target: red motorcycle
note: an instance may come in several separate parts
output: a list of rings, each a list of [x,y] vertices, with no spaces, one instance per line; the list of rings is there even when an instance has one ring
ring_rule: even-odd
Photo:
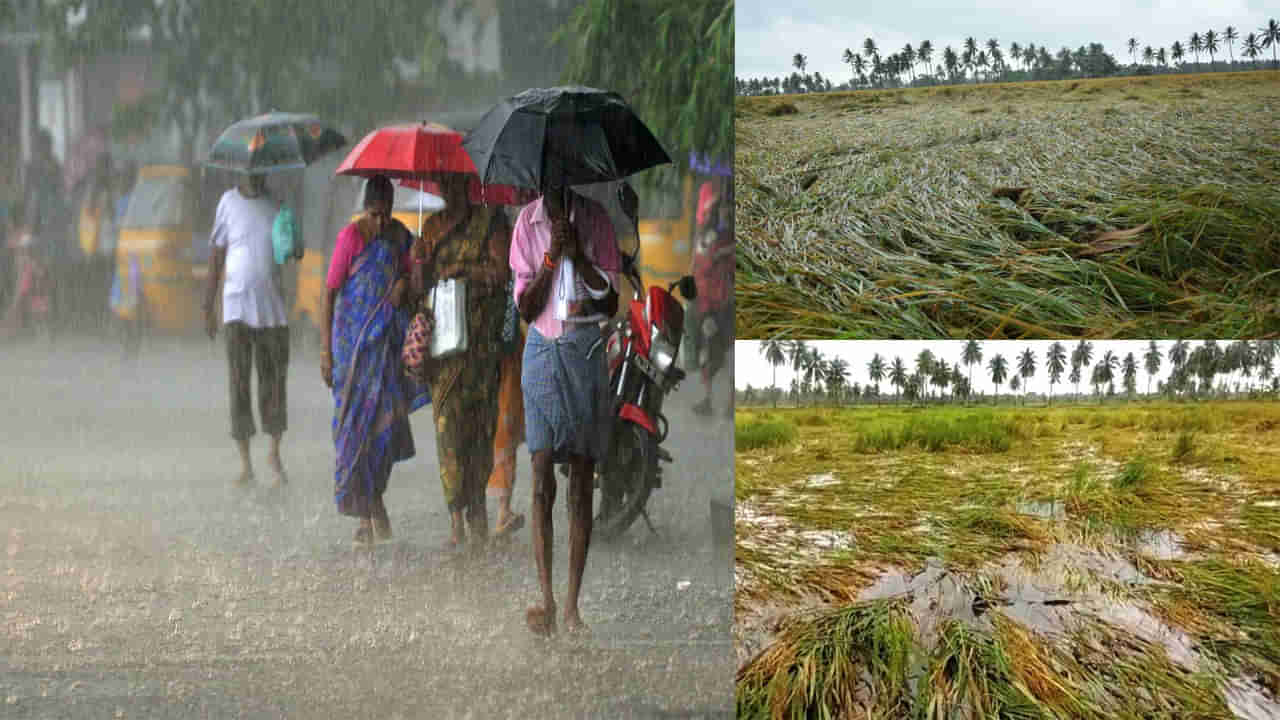
[[[626,313],[608,326],[606,350],[612,403],[612,428],[609,454],[596,472],[595,485],[601,492],[602,500],[594,524],[593,534],[607,541],[619,537],[642,514],[652,531],[645,507],[652,490],[662,487],[661,463],[670,463],[673,458],[662,446],[668,434],[669,424],[663,412],[664,399],[685,377],[686,373],[676,365],[684,331],[685,309],[672,293],[676,288],[687,302],[696,299],[696,285],[693,277],[685,276],[668,287],[645,287],[636,268],[635,257],[624,255],[622,269],[635,291]]]

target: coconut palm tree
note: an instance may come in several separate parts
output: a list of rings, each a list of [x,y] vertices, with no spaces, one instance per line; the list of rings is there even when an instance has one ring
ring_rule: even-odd
[[[1195,54],[1197,67],[1199,62],[1199,53],[1203,48],[1202,38],[1198,32],[1193,32],[1189,39],[1188,48]]]
[[[1156,55],[1156,59],[1159,66],[1163,68],[1167,67],[1167,56],[1166,51],[1164,47],[1160,47],[1157,51]]]
[[[1257,56],[1262,54],[1262,44],[1255,33],[1249,33],[1246,37],[1243,46],[1242,51],[1244,55],[1252,60],[1255,70],[1257,67]]]
[[[1154,340],[1150,340],[1148,349],[1144,356],[1145,368],[1148,374],[1148,395],[1150,395],[1151,381],[1155,375],[1159,372],[1162,362],[1162,355],[1157,342]]]
[[[1066,367],[1067,356],[1065,348],[1061,342],[1055,341],[1049,348],[1047,356],[1047,367],[1050,379],[1050,386],[1049,399],[1050,405],[1052,400],[1053,388],[1059,381]]]
[[[1018,392],[1021,387],[1019,376],[1015,373],[1010,379],[1009,387],[1014,400],[1014,405],[1017,406],[1018,396]]]
[[[1114,355],[1113,351],[1107,350],[1103,355],[1098,364],[1098,374],[1101,379],[1102,384],[1113,384],[1115,377],[1115,373],[1119,366],[1120,362],[1118,358]]]
[[[774,402],[772,406],[777,407],[777,394],[776,373],[778,366],[782,365],[786,359],[784,341],[777,339],[770,339],[762,342],[760,346],[760,351],[764,356],[766,360],[773,368],[773,380],[772,385]]]
[[[1261,48],[1271,48],[1273,56],[1273,66],[1280,67],[1276,58],[1276,48],[1280,43],[1280,23],[1275,18],[1268,21],[1267,26],[1258,30],[1261,34],[1262,42]]]
[[[1023,385],[1027,393],[1029,393],[1030,387],[1030,380],[1034,377],[1036,370],[1036,361],[1034,352],[1029,346],[1018,356],[1018,373],[1023,379]],[[1024,406],[1025,404],[1025,394],[1024,396]]]
[[[917,356],[915,363],[915,371],[917,375],[923,378],[927,378],[931,377],[935,363],[935,358],[932,352],[927,349],[923,349]],[[925,399],[927,405],[927,395]]]
[[[1082,339],[1077,344],[1072,353],[1071,361],[1076,389],[1077,401],[1078,399],[1078,386],[1080,379],[1080,371],[1089,366],[1092,360],[1093,346],[1091,342]]]
[[[810,389],[814,388],[814,384],[823,378],[824,359],[820,351],[815,347],[809,349],[804,365],[804,384]]]
[[[1136,391],[1137,363],[1132,351],[1125,356],[1122,367],[1123,380],[1126,393],[1131,400]]]
[[[1136,65],[1136,61],[1135,54],[1138,47],[1138,42],[1136,38],[1131,37],[1126,44],[1131,55],[1131,63]]]
[[[1180,41],[1175,41],[1170,48],[1170,54],[1173,61],[1180,65],[1184,55],[1184,50]]]
[[[799,72],[803,74],[807,63],[807,57],[801,53],[796,53],[793,57],[792,64]]]
[[[950,382],[951,376],[950,370],[945,362],[936,362],[932,368],[929,379],[930,383],[940,391],[939,396],[940,400],[942,399]]]
[[[947,45],[943,52],[943,65],[950,79],[954,82],[958,69],[961,65],[959,57],[951,47]]]
[[[854,54],[852,64],[854,70],[858,75],[860,82],[864,83],[866,82],[865,71],[867,66],[862,56]]]
[[[896,402],[900,402],[902,392],[908,382],[908,377],[905,365],[900,357],[895,357],[889,373],[889,378],[890,382],[897,390]]]
[[[826,379],[830,395],[836,399],[836,403],[839,404],[839,399],[842,395],[842,391],[848,380],[848,362],[839,356],[831,360],[827,366],[826,371]]]
[[[967,37],[964,43],[964,53],[963,57],[966,68],[972,70],[975,64],[977,53],[977,44],[976,39],[972,37]],[[976,84],[977,78],[975,73],[974,81]]]
[[[980,365],[983,358],[981,343],[971,339],[965,343],[962,353],[962,363],[968,367],[968,376],[970,387],[972,387],[972,369],[973,365]]]
[[[878,49],[873,39],[869,37],[865,39],[863,46],[863,53],[866,58],[870,59],[878,55]]]
[[[879,385],[885,375],[885,368],[883,359],[879,353],[875,353],[868,365],[868,369],[869,377],[875,387],[877,399],[877,405],[879,405]]]
[[[1211,55],[1211,70],[1215,69],[1214,58],[1214,54],[1219,48],[1218,42],[1219,38],[1218,34],[1212,28],[1205,33],[1203,40],[1203,48]]]
[[[987,50],[991,63],[993,73],[998,73],[1000,66],[1000,48],[998,40],[994,38],[990,38],[986,44]]]
[[[934,50],[933,46],[930,40],[924,40],[918,45],[917,54],[921,62],[925,63],[929,75],[933,75],[932,58]]]
[[[917,60],[917,56],[915,51],[911,44],[907,43],[900,54],[902,60],[906,65],[914,82],[915,77],[914,66]]]
[[[808,358],[808,349],[806,343],[802,340],[794,340],[789,342],[787,349],[789,364],[794,374],[797,378],[803,375],[804,365]],[[799,392],[793,392],[792,395],[795,406],[799,407]],[[798,384],[794,380],[793,385]]]
[[[1177,340],[1171,348],[1168,356],[1175,369],[1179,369],[1185,366],[1189,357],[1190,348],[1189,343],[1185,340]]]
[[[1229,25],[1224,30],[1222,34],[1222,38],[1228,46],[1231,65],[1234,66],[1233,45],[1234,41],[1239,40],[1238,32],[1234,27]]]
[[[1007,377],[1008,371],[1008,366],[1006,361],[1002,355],[996,354],[990,361],[988,365],[992,380],[996,386],[995,403],[998,406],[999,391],[1004,382]]]
[[[975,66],[982,71],[984,81],[988,80],[987,68],[990,67],[990,61],[986,51],[982,50],[978,52],[977,57],[974,62]]]

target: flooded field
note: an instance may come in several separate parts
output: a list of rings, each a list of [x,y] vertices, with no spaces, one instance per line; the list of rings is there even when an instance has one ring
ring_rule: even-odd
[[[1273,71],[971,85],[741,98],[736,101],[737,338],[785,336],[815,339],[983,337],[1262,337],[1279,330],[1275,305],[1280,279],[1268,274],[1280,261],[1280,130],[1274,120],[1280,107],[1280,75]]]
[[[295,347],[289,377],[289,425],[281,453],[291,481],[283,494],[266,492],[265,437],[254,438],[253,454],[260,488],[248,493],[232,490],[239,463],[228,429],[225,347],[204,342],[159,341],[145,347],[137,367],[122,365],[118,346],[67,337],[52,351],[43,345],[6,346],[0,354],[3,460],[0,486],[0,718],[555,717],[732,717],[733,659],[730,631],[733,586],[728,544],[714,542],[708,503],[730,489],[728,419],[699,419],[688,410],[702,393],[691,381],[670,402],[672,466],[648,507],[656,535],[639,522],[618,544],[593,544],[583,586],[582,612],[589,636],[539,641],[525,627],[524,610],[537,598],[528,528],[481,560],[458,558],[444,550],[450,525],[442,500],[429,408],[413,416],[418,457],[395,468],[386,498],[396,540],[365,557],[351,551],[354,520],[337,516],[333,502],[332,405],[313,352]],[[564,593],[567,527],[562,486],[557,507],[555,573],[558,597]],[[514,508],[529,513],[529,462],[522,447]]]
[[[735,641],[738,664],[738,717],[1273,718],[1280,714],[1280,406],[1275,401],[1221,401],[1188,404],[1044,408],[814,409],[738,410]]]

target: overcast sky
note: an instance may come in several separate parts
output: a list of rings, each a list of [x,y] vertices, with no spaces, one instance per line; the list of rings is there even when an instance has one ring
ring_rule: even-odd
[[[818,71],[837,85],[849,79],[851,72],[840,60],[846,47],[860,53],[865,38],[873,37],[883,57],[928,38],[935,48],[934,68],[947,44],[960,53],[964,39],[972,35],[981,45],[994,36],[1006,54],[1010,43],[1045,45],[1050,51],[1100,42],[1122,63],[1129,62],[1127,39],[1135,36],[1140,46],[1168,47],[1177,39],[1185,46],[1191,33],[1234,26],[1242,38],[1266,25],[1268,18],[1280,19],[1280,0],[1046,0],[985,0],[977,4],[955,0],[906,0],[898,2],[850,2],[846,0],[812,0],[792,6],[772,0],[738,0],[736,7],[736,77],[786,76],[792,71],[791,58],[797,51],[809,57],[807,72]],[[1235,58],[1241,58],[1241,41],[1234,42]],[[1217,57],[1227,58],[1225,44]]]
[[[868,384],[867,366],[875,353],[880,353],[887,367],[892,364],[894,357],[901,357],[909,372],[914,370],[915,359],[922,349],[928,349],[939,359],[945,359],[950,366],[960,362],[964,341],[807,341],[807,345],[818,348],[825,358],[843,357],[850,365],[850,383]],[[1035,355],[1037,369],[1031,385],[1032,392],[1047,394],[1049,390],[1046,355],[1052,341],[982,341],[981,346],[983,357],[981,367],[973,366],[972,379],[975,391],[991,394],[995,387],[985,369],[996,353],[1004,356],[1012,372],[1018,356],[1029,346]],[[735,343],[735,384],[740,390],[749,384],[756,388],[770,387],[773,381],[773,369],[760,352],[760,342],[741,340]],[[1147,379],[1144,360],[1149,341],[1093,341],[1093,363],[1097,363],[1104,353],[1110,349],[1122,361],[1126,354],[1133,352],[1139,368],[1137,387],[1140,392],[1145,392]],[[1151,383],[1153,391],[1159,381],[1167,377],[1171,369],[1167,356],[1173,341],[1158,341],[1163,357],[1161,370]],[[1067,351],[1067,370],[1053,392],[1061,393],[1068,384],[1070,353],[1078,341],[1062,341]],[[789,388],[793,374],[788,364],[777,368],[777,384],[784,390]],[[881,382],[881,392],[891,394],[896,391],[886,380]],[[1091,390],[1088,385],[1089,377],[1086,370],[1081,383],[1081,392]],[[1115,384],[1119,393],[1122,387],[1121,374],[1117,372]],[[969,368],[961,364],[961,372],[968,376]],[[1190,341],[1191,350],[1199,345],[1200,341]],[[1009,392],[1007,378],[1002,393]],[[1221,346],[1229,341],[1220,341]]]

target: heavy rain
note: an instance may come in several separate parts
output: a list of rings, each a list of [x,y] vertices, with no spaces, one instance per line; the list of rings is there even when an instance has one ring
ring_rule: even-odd
[[[734,712],[733,591],[732,0],[376,0],[370,3],[228,0],[0,0],[0,449],[0,718],[378,717],[731,717]]]

